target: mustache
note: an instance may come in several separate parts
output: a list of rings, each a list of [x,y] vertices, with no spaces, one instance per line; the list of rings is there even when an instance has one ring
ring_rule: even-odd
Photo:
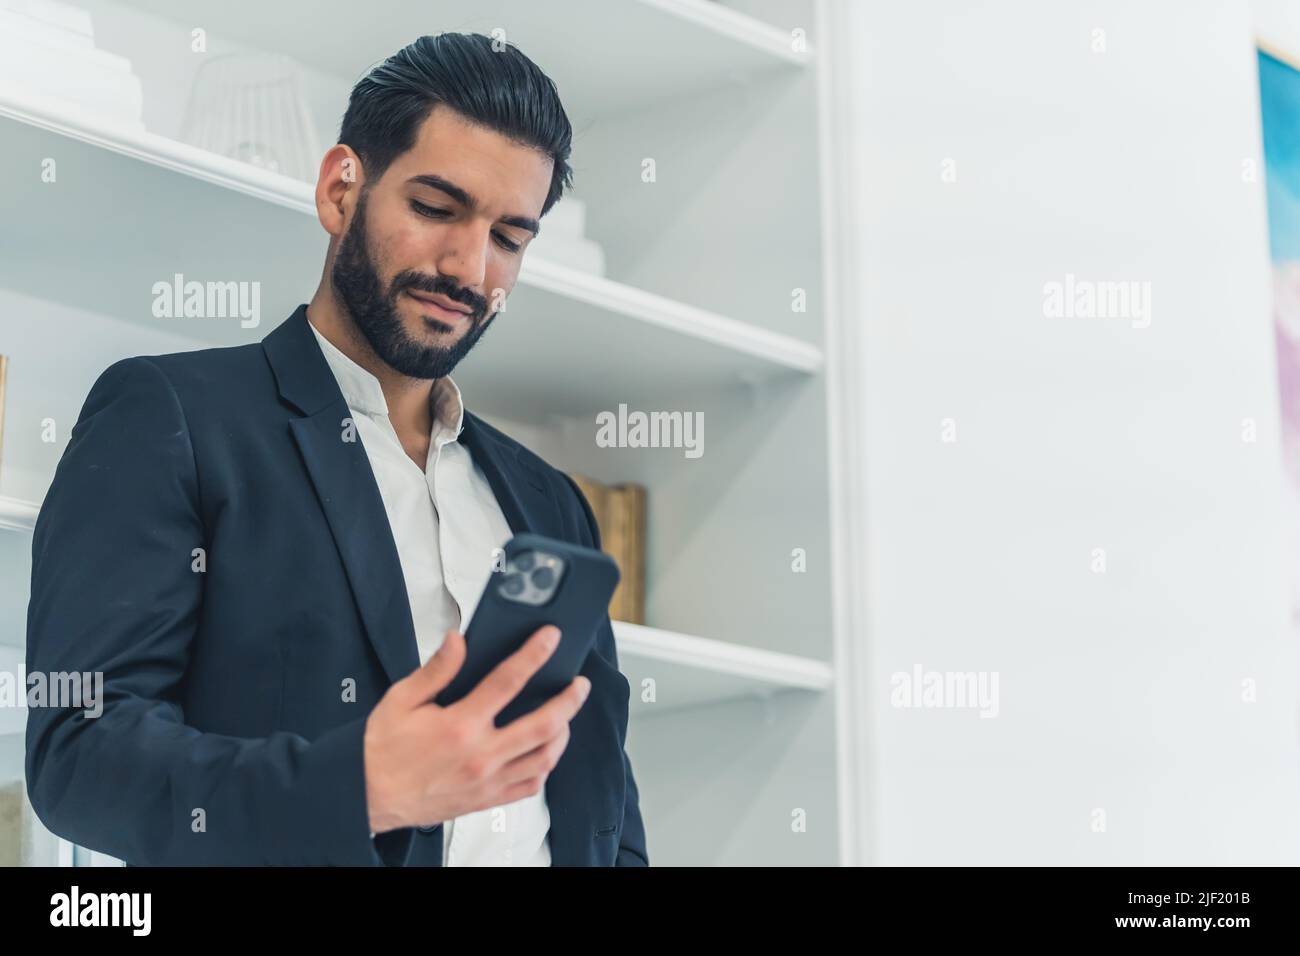
[[[470,308],[475,319],[480,318],[487,306],[486,299],[458,286],[446,276],[433,276],[407,271],[395,277],[391,285],[392,295],[394,299],[402,292],[408,290],[420,291],[429,294],[441,294]]]

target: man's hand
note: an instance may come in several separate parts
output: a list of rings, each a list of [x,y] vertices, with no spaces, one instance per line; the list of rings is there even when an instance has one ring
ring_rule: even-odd
[[[453,678],[465,661],[464,635],[449,630],[440,649],[426,664],[390,687],[367,719],[364,741],[366,789],[371,832],[378,833],[405,826],[429,826],[478,810],[504,805],[538,793],[568,744],[570,721],[585,702],[591,683],[582,675],[536,710],[499,729],[493,720],[517,695],[558,646],[560,631],[549,625],[536,631],[520,649],[496,666],[468,695],[444,708],[432,700]]]

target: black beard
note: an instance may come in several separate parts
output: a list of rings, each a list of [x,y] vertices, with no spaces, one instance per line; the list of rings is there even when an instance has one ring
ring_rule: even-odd
[[[473,347],[496,315],[485,316],[487,302],[442,275],[431,281],[423,274],[409,270],[397,274],[385,293],[369,248],[365,218],[366,196],[364,189],[359,198],[353,221],[341,242],[331,273],[331,281],[337,296],[378,357],[395,370],[407,376],[422,379],[437,379],[448,375]],[[448,347],[422,345],[408,335],[396,310],[397,299],[408,289],[443,295],[471,307],[471,326],[458,341]],[[451,326],[440,323],[442,331],[451,331]]]

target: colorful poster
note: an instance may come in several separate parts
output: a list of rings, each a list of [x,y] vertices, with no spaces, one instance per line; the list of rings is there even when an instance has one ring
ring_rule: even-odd
[[[1261,98],[1270,251],[1273,265],[1274,323],[1280,388],[1283,453],[1291,493],[1288,497],[1293,564],[1292,581],[1292,618],[1300,625],[1300,67],[1300,60],[1273,50],[1259,50]]]

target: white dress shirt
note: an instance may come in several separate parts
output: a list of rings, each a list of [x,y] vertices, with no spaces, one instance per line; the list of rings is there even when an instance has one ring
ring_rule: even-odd
[[[461,392],[449,376],[435,381],[432,391],[433,421],[428,457],[422,470],[405,451],[389,419],[387,403],[379,380],[333,345],[309,322],[347,403],[382,496],[406,585],[421,666],[438,650],[449,628],[464,632],[491,573],[494,549],[502,548],[513,535],[485,475],[458,438],[464,423]],[[544,791],[500,807],[481,810],[444,822],[443,860],[447,866],[550,866],[549,817]]]

